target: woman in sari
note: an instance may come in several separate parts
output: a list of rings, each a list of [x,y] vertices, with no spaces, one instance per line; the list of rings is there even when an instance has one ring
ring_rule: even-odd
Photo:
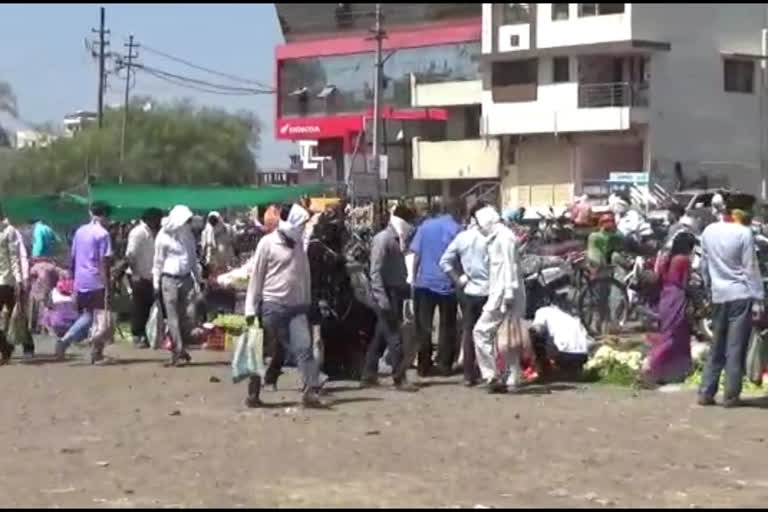
[[[680,233],[675,238],[669,254],[660,265],[659,279],[662,287],[659,306],[661,332],[644,363],[642,375],[645,384],[652,386],[682,381],[691,369],[691,352],[690,343],[691,329],[686,312],[687,302],[686,289],[690,273],[691,254],[696,242],[695,236],[689,233]]]

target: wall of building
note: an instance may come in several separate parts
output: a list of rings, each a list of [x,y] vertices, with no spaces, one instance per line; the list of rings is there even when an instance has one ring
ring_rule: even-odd
[[[552,3],[542,3],[537,5],[536,48],[547,48],[565,46],[591,44],[606,42],[621,41],[632,39],[633,20],[633,10],[636,4],[625,3],[625,13],[583,17],[578,17],[578,3],[569,3],[569,16],[567,20],[552,21]]]
[[[413,151],[413,170],[415,179],[468,179],[497,178],[499,174],[499,141],[495,139],[484,140],[480,139],[451,140],[436,142],[425,141],[415,138],[412,145]]]
[[[412,106],[417,107],[443,107],[459,105],[467,105],[479,103],[482,90],[482,80],[457,81],[441,83],[418,83],[413,79],[411,96]]]
[[[515,164],[502,164],[501,194],[503,208],[523,206],[544,208],[550,206],[562,206],[572,200],[573,192],[575,161],[575,150],[571,143],[563,137],[545,136],[525,137],[517,144]]]
[[[485,128],[490,135],[513,134],[558,133],[627,130],[632,122],[644,122],[647,118],[643,108],[617,107],[587,108],[578,108],[578,84],[574,82],[551,84],[551,58],[541,58],[539,67],[540,83],[537,87],[537,97],[535,101],[521,102],[495,103],[491,90],[484,90],[481,95]],[[576,60],[572,58],[572,65]]]
[[[724,169],[731,175],[731,184],[747,190],[759,190],[760,142],[759,64],[756,68],[756,85],[754,94],[724,92],[723,84],[723,61],[720,52],[736,52],[756,55],[761,53],[761,30],[764,25],[765,4],[668,4],[633,4],[633,36],[638,39],[669,41],[672,50],[653,55],[650,68],[649,150],[653,167],[662,178],[669,179],[676,161],[681,161],[686,176],[723,174]]]

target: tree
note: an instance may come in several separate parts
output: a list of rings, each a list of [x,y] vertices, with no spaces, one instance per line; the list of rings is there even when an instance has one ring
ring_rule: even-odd
[[[162,104],[145,97],[136,97],[130,104],[124,161],[120,162],[120,145],[122,129],[122,109],[106,109],[103,128],[99,130],[94,123],[71,138],[58,138],[47,147],[27,149],[17,152],[10,172],[0,178],[0,189],[6,193],[29,194],[56,193],[84,185],[87,177],[93,182],[116,183],[122,174],[125,183],[246,185],[253,182],[260,143],[261,125],[258,118],[251,112],[242,111],[233,114],[221,109],[199,108],[189,101]],[[151,109],[143,108],[149,101]]]
[[[10,84],[4,81],[0,81],[0,111],[5,111],[15,118],[18,117],[18,100]]]

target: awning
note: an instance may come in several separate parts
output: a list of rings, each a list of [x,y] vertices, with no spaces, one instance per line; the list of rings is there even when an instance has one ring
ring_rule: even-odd
[[[102,201],[117,209],[126,209],[139,211],[154,207],[167,210],[176,205],[183,204],[193,210],[206,212],[213,210],[259,206],[294,200],[306,195],[320,193],[325,187],[321,185],[312,185],[252,187],[219,187],[215,186],[203,187],[187,187],[151,185],[93,185],[91,189],[90,201]],[[89,205],[89,198],[71,194],[68,196],[80,204]]]

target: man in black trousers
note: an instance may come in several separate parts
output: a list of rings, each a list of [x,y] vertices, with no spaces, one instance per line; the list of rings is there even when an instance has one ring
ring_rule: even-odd
[[[480,232],[474,219],[474,213],[485,206],[484,202],[479,201],[471,208],[467,229],[458,234],[449,245],[440,260],[440,268],[454,280],[462,313],[462,339],[464,382],[465,386],[474,386],[479,382],[480,378],[479,370],[476,362],[474,341],[472,332],[487,299],[488,291],[488,273],[486,237]]]
[[[140,222],[129,232],[126,254],[126,259],[131,270],[131,281],[133,308],[131,318],[131,326],[134,345],[138,348],[149,348],[146,336],[146,325],[155,297],[152,278],[152,272],[155,247],[154,241],[161,224],[163,214],[161,210],[152,208],[145,211]]]

